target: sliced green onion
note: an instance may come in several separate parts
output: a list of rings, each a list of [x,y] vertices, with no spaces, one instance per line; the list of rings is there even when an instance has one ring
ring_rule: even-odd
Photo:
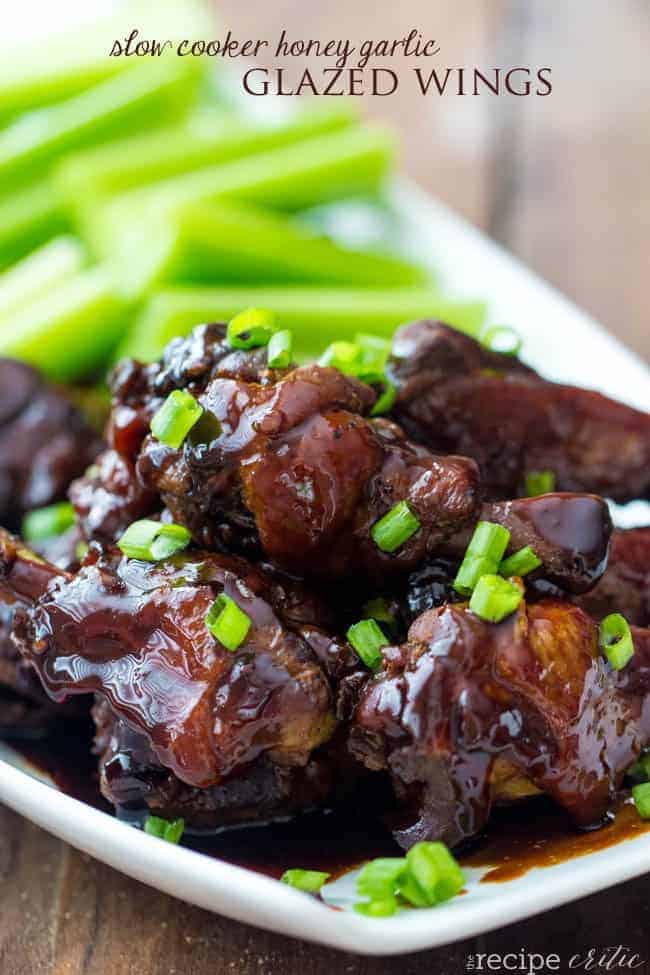
[[[362,359],[360,347],[355,343],[347,341],[337,341],[330,344],[318,360],[320,366],[327,366],[335,368],[347,375],[358,375],[358,371],[361,365]]]
[[[391,350],[391,342],[387,339],[375,335],[363,333],[356,333],[354,343],[359,347],[363,364],[367,366],[371,366],[377,369],[377,371],[383,372]]]
[[[554,472],[550,470],[545,470],[541,471],[532,471],[527,473],[525,478],[526,496],[533,497],[553,492],[555,489],[556,478]]]
[[[522,340],[520,335],[512,328],[508,326],[500,326],[496,325],[489,328],[482,334],[481,339],[483,345],[491,351],[500,353],[505,355],[516,356],[520,352],[522,345]]]
[[[22,524],[22,537],[29,542],[34,542],[60,535],[73,525],[75,521],[75,512],[73,506],[68,502],[60,502],[55,504],[31,511],[25,515]]]
[[[369,600],[364,604],[363,609],[366,618],[369,618],[391,625],[395,624],[395,616],[391,610],[387,601],[384,597],[376,597]]]
[[[639,759],[631,766],[627,770],[626,775],[637,783],[642,783],[650,781],[650,753],[646,753],[641,755]]]
[[[395,895],[398,889],[400,879],[407,866],[406,858],[380,857],[366,863],[360,872],[357,881],[357,893],[372,900],[383,900]]]
[[[499,568],[499,574],[505,577],[517,576],[522,577],[539,567],[542,563],[534,551],[531,546],[526,546],[515,553],[500,563]]]
[[[385,634],[374,619],[365,619],[350,626],[347,632],[347,639],[367,666],[373,670],[380,669],[382,662],[381,648],[389,644]]]
[[[271,337],[268,345],[267,356],[267,360],[269,368],[285,368],[289,366],[292,360],[293,350],[293,337],[291,331],[285,329],[274,333]]]
[[[370,533],[373,540],[379,549],[384,552],[391,553],[399,548],[413,535],[420,529],[421,524],[418,518],[406,501],[401,501],[373,525]]]
[[[510,532],[501,525],[486,521],[480,521],[475,529],[453,584],[454,589],[464,596],[469,596],[483,575],[493,575],[497,574],[499,566],[510,540]]]
[[[151,433],[156,439],[170,447],[177,449],[181,446],[187,435],[203,414],[203,407],[190,393],[184,390],[174,390],[155,413],[150,424]]]
[[[126,557],[149,562],[160,561],[186,548],[191,539],[191,533],[183,526],[173,523],[169,524],[147,519],[142,519],[131,524],[122,535],[117,544],[120,549]]]
[[[358,913],[364,916],[377,918],[391,916],[396,913],[397,907],[397,901],[395,897],[391,897],[381,900],[375,900],[355,903],[354,910]]]
[[[470,610],[485,621],[497,623],[504,619],[515,611],[523,598],[521,590],[511,582],[496,575],[483,575],[478,581],[470,599],[469,606]]]
[[[276,316],[272,311],[260,308],[250,308],[241,312],[230,320],[227,329],[227,339],[232,348],[249,349],[267,345],[276,330]]]
[[[233,652],[244,642],[251,626],[251,619],[240,608],[232,598],[222,593],[213,603],[205,618],[206,625],[214,637],[227,649]]]
[[[632,794],[637,811],[642,819],[650,819],[650,783],[643,783],[633,787]]]
[[[365,902],[355,904],[355,910],[364,915],[374,917],[390,916],[397,910],[398,898],[416,907],[431,907],[450,899],[461,891],[466,880],[458,863],[443,843],[422,841],[414,845],[404,858],[378,858],[366,864],[360,873],[357,882],[357,891],[360,896],[368,898]]]
[[[612,613],[601,621],[599,629],[599,643],[612,668],[616,670],[622,670],[634,655],[634,645],[630,627],[625,617],[618,613]]]
[[[406,854],[409,879],[414,882],[401,890],[403,896],[408,891],[418,899],[416,906],[433,906],[450,899],[461,891],[466,880],[458,863],[443,843],[422,841],[415,844]]]
[[[185,825],[183,817],[170,821],[166,820],[160,817],[150,815],[145,822],[144,827],[144,831],[148,834],[174,844],[178,844],[183,834]]]
[[[382,381],[383,386],[383,390],[376,401],[371,411],[371,416],[376,416],[384,414],[390,411],[395,402],[397,391],[396,387],[388,380],[384,378]]]
[[[282,882],[299,890],[309,893],[318,893],[322,887],[330,877],[330,873],[312,870],[300,869],[295,868],[285,871],[281,878]]]

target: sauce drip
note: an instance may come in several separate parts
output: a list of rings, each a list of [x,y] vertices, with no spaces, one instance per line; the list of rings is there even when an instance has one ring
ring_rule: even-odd
[[[305,813],[290,820],[257,827],[228,830],[212,836],[184,836],[183,844],[203,854],[276,878],[289,868],[305,868],[327,871],[335,877],[375,857],[404,855],[386,828],[369,810],[358,809]],[[533,868],[543,868],[606,849],[650,831],[650,822],[641,820],[631,802],[621,800],[613,821],[598,830],[580,831],[573,827],[566,813],[546,798],[540,797],[512,806],[495,809],[485,834],[457,856],[464,867],[490,867],[481,883],[501,883],[522,876]],[[36,769],[49,775],[61,791],[96,808],[111,813],[111,808],[99,793],[96,761],[90,753],[89,734],[85,725],[58,726],[46,740],[11,740],[10,746]]]
[[[579,857],[606,849],[650,831],[650,822],[641,820],[633,804],[622,800],[617,807],[612,821],[599,829],[587,831],[577,830],[563,811],[543,797],[512,807],[495,810],[486,834],[471,851],[459,858],[466,867],[488,867],[492,868],[481,878],[482,883],[506,882],[521,876],[534,868],[548,867]]]

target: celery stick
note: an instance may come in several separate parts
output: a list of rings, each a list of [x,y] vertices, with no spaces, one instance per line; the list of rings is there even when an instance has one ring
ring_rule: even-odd
[[[56,381],[68,381],[88,375],[103,365],[123,334],[126,310],[114,287],[112,279],[101,267],[82,272],[13,314],[0,318],[0,354],[23,359],[42,370],[45,375]]]
[[[264,125],[230,115],[217,115],[214,109],[200,111],[179,123],[148,133],[118,140],[68,156],[59,164],[55,182],[74,205],[79,194],[98,196],[102,194],[121,193],[141,185],[169,178],[201,167],[223,163],[241,156],[265,151],[349,126],[357,117],[347,103],[324,107],[318,106],[307,111],[303,110],[288,119]]]
[[[127,63],[121,59],[108,57],[103,53],[98,55],[80,56],[71,60],[69,55],[53,63],[49,61],[42,63],[38,56],[34,57],[26,72],[24,59],[9,66],[4,61],[0,75],[0,115],[4,116],[18,112],[28,111],[73,96],[125,68]]]
[[[85,260],[84,250],[80,242],[72,236],[62,236],[52,240],[33,252],[0,275],[0,317],[39,297],[81,270]]]
[[[22,116],[0,132],[0,181],[22,178],[64,152],[76,147],[141,126],[150,126],[191,98],[198,79],[196,67],[183,65],[166,58],[157,62],[140,64],[81,93],[57,104]]]
[[[136,24],[141,38],[172,39],[186,37],[205,37],[214,27],[213,15],[208,4],[186,0],[129,0],[129,3],[90,3],[79,5],[79,18],[74,30],[42,37],[37,25],[34,40],[17,44],[12,31],[7,28],[0,40],[0,114],[4,119],[9,115],[41,107],[75,95],[86,88],[131,67],[135,58],[109,57],[112,40],[129,34]]]
[[[200,207],[192,205],[181,208],[172,215],[169,228],[153,229],[150,223],[137,227],[137,232],[125,238],[125,250],[120,256],[120,281],[129,293],[140,294],[162,280],[188,282],[253,282],[257,284],[298,282],[365,287],[405,287],[424,284],[430,279],[423,269],[397,257],[342,247],[281,216],[244,205],[221,202]]]
[[[137,217],[141,224],[188,203],[204,204],[227,198],[261,204],[268,208],[294,210],[350,195],[377,192],[382,185],[393,156],[393,139],[385,130],[375,127],[354,128],[341,133],[310,139],[221,165],[205,168],[118,196],[104,207],[91,206],[83,222],[85,232],[96,250],[105,256],[113,250],[115,230]]]
[[[19,259],[52,236],[68,229],[68,222],[60,202],[51,185],[44,181],[30,188],[0,197],[0,269]]]
[[[205,289],[178,288],[161,291],[153,297],[118,352],[148,361],[156,358],[171,338],[187,334],[198,322],[228,320],[245,307],[264,307],[276,312],[280,326],[293,330],[295,355],[301,360],[318,356],[331,340],[352,338],[359,331],[390,337],[397,326],[407,321],[423,317],[439,318],[470,334],[477,334],[485,319],[486,307],[482,302],[464,302],[449,300],[433,289],[356,290],[297,287],[291,289],[241,287]]]

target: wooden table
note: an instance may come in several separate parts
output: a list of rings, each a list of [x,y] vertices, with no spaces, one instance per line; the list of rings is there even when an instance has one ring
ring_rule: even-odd
[[[554,93],[548,98],[491,97],[415,98],[410,90],[388,98],[365,98],[367,114],[391,121],[401,132],[404,171],[499,240],[641,352],[649,356],[648,287],[650,280],[650,73],[650,14],[645,0],[572,0],[568,4],[535,0],[415,0],[377,4],[375,0],[277,1],[221,0],[222,22],[242,36],[275,38],[284,25],[297,37],[399,37],[414,25],[441,42],[443,63],[484,67],[517,63],[553,67]],[[297,975],[309,969],[310,975],[460,975],[471,952],[558,951],[566,961],[574,951],[622,943],[650,959],[650,878],[644,878],[469,942],[398,959],[365,959],[286,939],[207,914],[149,889],[84,856],[0,806],[0,972],[5,975]],[[636,970],[650,973],[650,962]]]

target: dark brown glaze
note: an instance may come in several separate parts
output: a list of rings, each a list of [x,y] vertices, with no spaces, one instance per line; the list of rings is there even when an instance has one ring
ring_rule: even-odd
[[[520,877],[532,869],[547,867],[609,848],[650,831],[650,822],[641,819],[633,803],[628,800],[617,803],[611,819],[599,830],[578,830],[568,817],[556,808],[550,808],[543,798],[538,798],[532,805],[495,811],[495,818],[482,842],[476,848],[460,857],[461,863],[468,867],[490,867],[481,879],[481,883],[502,883]]]
[[[135,463],[153,415],[168,394],[176,388],[186,388],[196,395],[203,391],[210,379],[216,376],[244,375],[250,381],[269,382],[281,372],[266,369],[266,350],[233,351],[225,340],[226,326],[214,324],[197,327],[188,338],[173,339],[166,348],[160,361],[149,366],[129,359],[120,362],[111,376],[112,409],[106,435],[108,447],[87,475],[77,480],[71,487],[70,496],[86,539],[108,543],[116,541],[131,521],[161,510],[162,504],[158,495],[144,487],[136,475]]]
[[[0,359],[0,524],[10,528],[17,528],[24,513],[31,509],[47,505],[63,498],[69,483],[89,465],[100,449],[100,439],[63,389],[46,384],[36,371],[23,363],[10,359]]]
[[[436,451],[458,453],[474,458],[480,467],[486,497],[498,499],[521,495],[528,471],[553,470],[558,490],[594,492],[621,502],[650,497],[650,416],[592,391],[546,381],[516,358],[489,351],[473,339],[435,321],[419,321],[403,327],[396,333],[389,372],[399,391],[393,414],[409,435]]]
[[[45,693],[35,673],[21,655],[12,637],[15,609],[29,604],[29,598],[21,598],[20,594],[6,587],[0,581],[0,737],[32,737],[45,735],[58,714],[68,719],[81,715],[86,710],[80,702],[73,702],[60,709]],[[56,567],[72,568],[78,565],[76,549],[79,538],[78,530],[74,527],[63,535],[42,541],[38,546]],[[8,540],[8,545],[15,545],[18,550],[21,543]],[[48,572],[44,578],[45,585],[52,576]],[[28,557],[27,551],[23,550],[23,556]]]
[[[287,571],[332,578],[362,570],[374,577],[397,571],[408,571],[449,536],[471,520],[478,506],[478,474],[473,462],[461,457],[439,457],[407,441],[397,426],[385,420],[371,421],[365,417],[376,399],[373,389],[334,369],[311,364],[252,383],[244,372],[236,377],[224,375],[222,361],[219,372],[197,396],[208,415],[218,421],[221,433],[205,443],[199,434],[189,437],[181,450],[172,450],[149,436],[144,440],[137,464],[138,477],[147,488],[159,494],[175,519],[189,527],[199,545],[254,554],[258,550]],[[370,537],[370,527],[400,500],[408,500],[421,522],[421,529],[393,555],[381,553]]]
[[[546,580],[567,593],[581,593],[593,587],[605,571],[612,528],[612,521],[607,504],[601,497],[585,494],[553,493],[536,497],[483,504],[480,514],[480,519],[501,524],[511,532],[511,538],[506,554],[511,554],[526,546],[531,546],[543,563],[527,580]],[[446,548],[460,560],[472,533],[467,531],[452,540]]]
[[[237,769],[218,783],[205,788],[198,788],[184,782],[161,764],[147,737],[117,718],[107,702],[98,698],[93,708],[96,729],[95,750],[99,757],[101,794],[117,809],[119,815],[134,819],[149,812],[167,819],[183,818],[189,831],[216,831],[229,828],[269,822],[322,806],[332,795],[335,782],[335,769],[325,758],[312,758],[300,767],[274,763],[267,754],[261,755],[248,766]]]
[[[631,663],[620,673],[612,671],[597,651],[597,626],[582,610],[565,602],[546,600],[522,607],[501,625],[487,624],[462,605],[450,605],[425,613],[410,627],[408,643],[384,651],[385,669],[365,686],[356,710],[351,735],[352,753],[371,768],[389,769],[404,810],[394,834],[405,848],[422,839],[442,839],[453,845],[476,833],[486,821],[492,802],[502,789],[507,797],[543,790],[567,810],[580,826],[599,825],[609,810],[624,773],[650,738],[650,717],[643,703],[650,687],[650,630],[634,630],[636,653]],[[503,762],[533,787],[515,789],[503,774]]]
[[[74,507],[79,527],[87,541],[97,541],[110,544],[118,539],[131,522],[160,510],[161,504],[154,494],[142,487],[137,478],[133,462],[113,449],[108,449],[101,454],[85,475],[72,483],[69,492],[70,499]]]
[[[92,547],[81,570],[73,575],[28,560],[4,541],[3,585],[33,603],[17,611],[13,630],[23,656],[35,669],[53,700],[63,700],[70,694],[100,692],[118,715],[147,736],[160,762],[190,786],[207,787],[266,752],[280,764],[304,766],[312,750],[331,736],[335,726],[331,688],[304,638],[283,624],[269,602],[278,587],[241,560],[198,552],[153,565],[125,559],[114,549],[101,556]],[[234,654],[220,645],[206,627],[205,617],[214,599],[223,592],[235,600],[253,622],[249,634]]]
[[[614,531],[612,539],[606,572],[596,586],[589,592],[574,600],[597,620],[613,612],[621,612],[629,622],[638,626],[650,626],[650,527]]]

